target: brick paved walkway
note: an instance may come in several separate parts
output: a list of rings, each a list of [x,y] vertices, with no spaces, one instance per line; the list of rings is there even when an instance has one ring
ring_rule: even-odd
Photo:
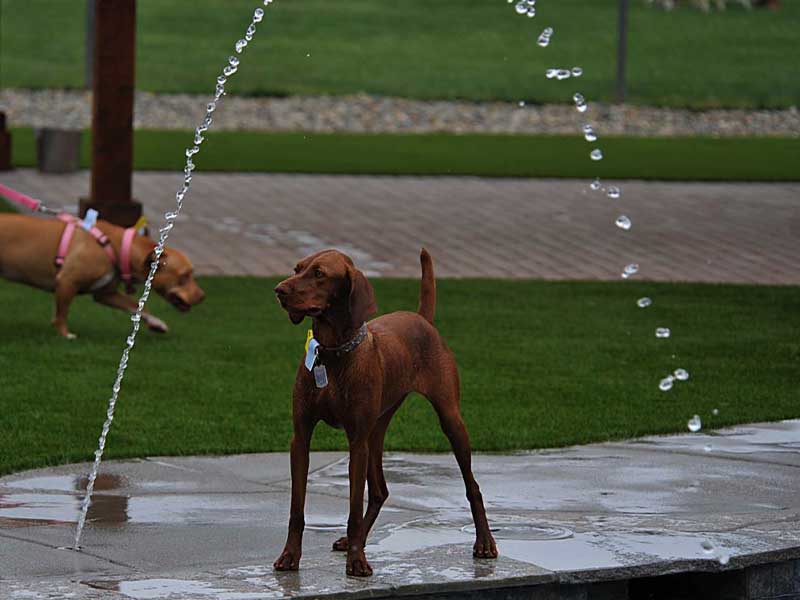
[[[299,257],[320,248],[336,246],[351,255],[360,267],[372,275],[419,277],[417,253],[423,243],[434,254],[439,277],[522,277],[556,279],[616,279],[626,263],[639,262],[643,279],[724,282],[800,284],[800,184],[749,184],[622,182],[623,195],[618,201],[589,190],[585,182],[566,180],[337,176],[203,173],[196,175],[181,218],[170,239],[172,245],[187,251],[200,273],[270,275],[287,273]],[[78,197],[88,195],[88,174],[42,175],[30,169],[0,174],[0,182],[40,198],[52,206],[76,206]],[[182,175],[177,173],[136,173],[135,196],[144,203],[151,220],[171,205]],[[619,214],[627,214],[634,223],[627,233],[613,224]]]

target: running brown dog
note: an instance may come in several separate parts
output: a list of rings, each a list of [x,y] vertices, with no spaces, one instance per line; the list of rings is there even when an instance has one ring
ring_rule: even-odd
[[[312,318],[314,339],[320,343],[317,365],[324,365],[329,383],[321,389],[317,387],[315,378],[303,362],[299,366],[293,392],[293,417],[294,435],[291,445],[291,466],[292,486],[290,518],[286,546],[274,565],[276,570],[297,570],[301,558],[305,500],[311,436],[316,424],[321,420],[346,432],[349,444],[350,509],[346,536],[334,543],[333,549],[347,552],[347,575],[366,576],[373,574],[364,552],[367,535],[388,495],[382,467],[384,437],[392,417],[409,393],[418,392],[430,401],[450,442],[464,480],[476,531],[473,555],[479,558],[496,558],[497,549],[489,527],[479,487],[472,474],[469,438],[460,411],[459,375],[453,355],[433,325],[436,297],[432,260],[424,248],[421,253],[422,279],[418,312],[394,312],[365,323],[377,310],[372,286],[346,255],[334,250],[326,250],[304,258],[295,266],[295,275],[280,283],[275,289],[278,300],[295,325],[308,316]],[[364,515],[363,507],[365,480],[369,485],[368,507]]]
[[[0,218],[0,276],[13,281],[54,292],[56,303],[53,324],[60,335],[71,339],[75,337],[68,329],[67,320],[70,304],[77,294],[92,293],[96,302],[129,312],[136,311],[137,301],[118,291],[120,282],[119,273],[97,241],[81,227],[77,228],[62,266],[57,268],[54,261],[65,224],[59,220],[4,213]],[[166,249],[161,257],[161,264],[153,282],[153,288],[179,310],[185,312],[203,300],[204,293],[194,280],[192,264],[184,254],[174,249]],[[131,246],[130,261],[133,280],[143,282],[147,277],[154,254],[155,242],[144,236],[136,235]],[[96,225],[107,237],[115,253],[119,258],[124,228],[99,220]],[[161,332],[168,331],[166,323],[144,311],[141,316],[150,329]]]

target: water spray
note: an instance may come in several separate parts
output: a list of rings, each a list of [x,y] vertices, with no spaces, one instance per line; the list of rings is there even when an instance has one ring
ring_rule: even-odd
[[[212,100],[207,104],[206,116],[200,125],[196,128],[192,146],[185,150],[186,159],[183,184],[176,194],[174,208],[164,214],[165,223],[159,230],[159,239],[154,251],[155,259],[152,263],[135,312],[131,314],[132,329],[126,340],[126,344],[120,359],[100,436],[97,449],[94,454],[94,461],[88,480],[74,539],[73,550],[80,551],[80,542],[107,439],[114,417],[114,412],[131,351],[134,346],[141,322],[143,310],[150,294],[153,280],[158,270],[166,242],[182,209],[184,200],[191,186],[192,176],[195,166],[192,157],[198,153],[205,138],[203,134],[209,130],[213,121],[212,115],[225,92],[225,84],[229,78],[237,72],[240,60],[232,54],[216,80],[215,92]],[[256,25],[264,19],[264,9],[260,7],[255,9],[251,22],[247,28],[244,37],[236,42],[234,47],[236,54],[241,54],[256,33]],[[270,5],[273,0],[263,0],[264,7]]]

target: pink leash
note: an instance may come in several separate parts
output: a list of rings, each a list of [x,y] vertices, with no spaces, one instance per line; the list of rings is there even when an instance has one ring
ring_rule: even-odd
[[[42,202],[6,186],[0,184],[0,195],[1,195],[11,201],[21,205],[33,211],[39,211],[42,206]]]

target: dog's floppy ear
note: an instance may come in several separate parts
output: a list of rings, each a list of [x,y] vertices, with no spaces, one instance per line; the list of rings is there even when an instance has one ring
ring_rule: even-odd
[[[350,282],[349,307],[352,328],[358,328],[370,317],[377,312],[373,288],[362,272],[352,266],[348,271]]]

